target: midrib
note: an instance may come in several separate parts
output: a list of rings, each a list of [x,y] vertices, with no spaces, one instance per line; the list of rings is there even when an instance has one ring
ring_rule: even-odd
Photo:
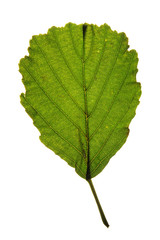
[[[87,169],[86,174],[86,180],[90,179],[90,173],[89,160],[90,156],[89,151],[90,151],[89,146],[89,128],[88,117],[88,113],[87,96],[86,80],[85,77],[85,38],[87,27],[87,25],[85,24],[83,24],[83,49],[82,66],[82,74],[83,82],[84,98],[85,115],[85,125],[86,141],[86,149],[87,147],[86,156]]]

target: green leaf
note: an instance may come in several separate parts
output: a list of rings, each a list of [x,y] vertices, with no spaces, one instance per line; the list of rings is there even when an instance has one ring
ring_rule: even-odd
[[[20,70],[26,90],[25,94],[21,93],[21,102],[30,116],[33,120],[34,124],[40,131],[40,140],[75,169],[80,176],[88,181],[97,204],[103,222],[105,226],[109,227],[92,182],[91,179],[101,172],[107,164],[112,156],[117,152],[126,141],[129,131],[128,126],[135,114],[135,110],[138,104],[141,93],[141,89],[140,84],[136,82],[137,65],[138,61],[137,54],[135,50],[128,51],[128,41],[125,34],[112,31],[109,26],[105,24],[99,27],[95,25],[83,24],[79,25],[68,23],[65,27],[59,28],[53,27],[45,34],[33,37],[30,42],[29,55],[20,60]]]
[[[137,64],[138,60],[136,50],[128,51],[128,41],[125,34],[112,31],[109,26],[105,24],[99,27],[95,25],[83,24],[79,25],[68,23],[66,26],[61,28],[53,27],[49,29],[47,34],[33,36],[30,42],[29,55],[20,60],[20,70],[26,90],[26,94],[21,94],[21,102],[30,116],[33,120],[34,124],[39,130],[41,134],[40,139],[46,146],[52,150],[63,159],[71,166],[75,168],[76,172],[84,179],[91,179],[101,172],[107,164],[112,156],[117,152],[126,141],[129,131],[128,126],[135,114],[135,110],[138,104],[141,93],[141,89],[140,84],[136,82]]]

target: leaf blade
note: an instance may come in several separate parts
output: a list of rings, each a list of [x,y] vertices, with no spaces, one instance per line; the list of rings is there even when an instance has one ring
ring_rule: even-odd
[[[23,76],[23,80],[26,90],[26,94],[21,96],[21,101],[26,110],[33,120],[35,125],[39,130],[41,134],[40,138],[43,143],[71,165],[81,177],[88,179],[93,178],[102,171],[107,164],[109,160],[120,148],[126,141],[128,134],[128,127],[131,120],[135,114],[135,110],[138,104],[141,93],[140,86],[136,81],[137,64],[138,60],[137,55],[135,51],[128,51],[128,41],[124,33],[118,33],[111,30],[109,26],[105,24],[99,27],[95,25],[84,24],[78,25],[70,23],[62,28],[52,27],[46,34],[33,37],[30,43],[29,56],[20,61],[20,71]]]

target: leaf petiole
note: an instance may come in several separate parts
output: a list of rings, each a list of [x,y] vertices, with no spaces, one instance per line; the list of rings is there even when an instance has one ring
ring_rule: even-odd
[[[101,218],[104,224],[108,229],[109,225],[104,213],[100,203],[96,192],[93,184],[91,179],[90,179],[88,180],[87,180],[89,184],[93,194],[99,210]]]

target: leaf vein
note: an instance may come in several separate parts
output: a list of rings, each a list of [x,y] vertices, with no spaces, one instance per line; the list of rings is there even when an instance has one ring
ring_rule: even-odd
[[[89,53],[88,56],[84,61],[86,63],[92,54],[94,42],[94,33],[93,26],[91,23],[92,35],[92,40]]]
[[[113,99],[113,101],[112,101],[110,106],[108,110],[104,115],[100,123],[96,129],[95,129],[91,135],[90,140],[91,140],[98,131],[98,130],[102,125],[112,109],[113,105],[114,106],[116,98],[117,98],[121,91],[121,90],[123,87],[129,73],[129,72],[133,58],[132,56],[132,59],[129,65],[125,78],[124,78],[120,87],[117,93]]]
[[[63,51],[61,46],[58,40],[58,38],[55,30],[54,33],[52,30],[52,35],[54,36],[55,40],[55,41],[60,52],[62,57],[63,58],[65,63],[72,75],[74,79],[78,84],[80,87],[84,87],[83,86],[79,81],[76,76],[73,72],[73,70],[72,70],[70,65],[69,64],[69,63],[66,58]],[[49,37],[47,34],[46,36],[49,38]]]
[[[38,110],[33,107],[33,106],[30,102],[30,101],[25,98],[24,99],[24,95],[23,98],[29,105],[37,114],[46,124],[57,136],[63,140],[75,150],[83,157],[83,155],[81,151],[70,142],[64,137],[53,128],[50,124]]]
[[[101,65],[102,60],[105,50],[106,42],[104,38],[104,42],[102,50],[101,48],[100,58],[96,67],[93,77],[91,79],[87,89],[88,90],[91,88],[96,78],[96,74],[97,75],[100,68],[100,63]]]
[[[112,148],[110,152],[100,160],[98,164],[91,172],[92,175],[100,166],[101,166],[107,156],[108,157],[111,153],[112,155],[112,151],[113,153],[116,148],[117,150],[117,148],[122,141],[126,138],[126,136],[118,142],[115,146],[116,147]]]
[[[42,91],[44,94],[55,107],[67,118],[69,122],[73,124],[77,129],[81,131],[84,136],[85,136],[85,134],[81,128],[81,127],[78,126],[67,113],[62,110],[57,103],[52,100],[52,99],[46,92],[42,86],[40,86],[40,84],[30,72],[27,68],[25,64],[23,62],[23,66],[24,68],[35,82]]]
[[[69,24],[69,30],[72,43],[73,47],[78,58],[78,59],[82,60],[82,58],[79,54],[75,46],[75,45],[72,33],[71,24]]]
[[[95,105],[94,105],[92,110],[89,116],[90,118],[91,116],[94,112],[95,111],[100,99],[102,96],[105,89],[106,85],[112,74],[115,67],[116,63],[118,59],[118,58],[121,48],[123,40],[124,37],[122,36],[121,42],[119,48],[119,50],[117,52],[116,58],[112,68],[109,74],[109,77],[107,77],[103,85],[99,95],[95,103]]]
[[[132,103],[135,97],[133,97],[128,108],[128,109],[122,117],[115,125],[114,129],[113,130],[105,140],[101,147],[100,148],[97,152],[92,159],[90,163],[92,163],[96,158],[107,143],[110,138],[113,134],[118,126],[122,121],[123,119],[126,115],[130,109]]]
[[[63,84],[62,82],[53,68],[50,64],[48,60],[47,59],[47,58],[41,48],[36,39],[34,38],[35,43],[36,43],[40,50],[42,55],[44,58],[50,69],[52,73],[56,78],[57,80],[60,84],[63,89],[70,98],[72,101],[80,111],[84,114],[85,114],[83,110],[71,95],[64,85]]]

